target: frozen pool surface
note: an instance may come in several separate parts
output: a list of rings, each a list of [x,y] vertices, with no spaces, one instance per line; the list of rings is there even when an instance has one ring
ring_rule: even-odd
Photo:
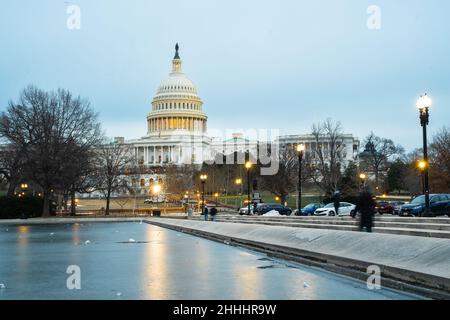
[[[0,282],[7,287],[0,290],[0,299],[228,299],[409,299],[417,297],[390,290],[369,291],[364,283],[315,269],[268,258],[262,254],[234,247],[143,223],[81,223],[69,224],[0,226]],[[81,290],[69,290],[66,284],[68,276],[67,268],[72,265],[79,266],[81,273]]]

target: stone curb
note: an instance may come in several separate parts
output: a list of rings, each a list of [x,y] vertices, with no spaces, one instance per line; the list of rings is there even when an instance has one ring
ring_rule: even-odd
[[[264,241],[258,241],[252,240],[250,236],[230,236],[229,234],[205,230],[208,229],[204,222],[205,227],[183,225],[182,221],[168,221],[165,219],[145,219],[144,222],[166,228],[202,237],[219,242],[243,247],[268,254],[268,255],[308,265],[325,269],[329,271],[341,274],[365,281],[367,280],[368,276],[366,272],[368,266],[372,265],[376,265],[380,267],[382,276],[382,285],[390,288],[409,292],[433,299],[450,299],[450,279],[432,274],[405,269],[373,261],[367,261],[318,252],[310,251],[299,248],[270,243],[270,240]],[[244,227],[250,225],[241,225],[240,230]]]

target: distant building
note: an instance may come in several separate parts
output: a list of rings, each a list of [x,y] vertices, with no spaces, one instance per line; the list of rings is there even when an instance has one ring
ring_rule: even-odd
[[[314,160],[316,156],[315,150],[320,146],[324,151],[324,155],[328,154],[327,150],[328,150],[330,142],[326,136],[319,139],[319,146],[314,135],[310,134],[303,134],[301,135],[285,135],[281,136],[276,139],[276,143],[280,146],[281,149],[290,148],[295,148],[299,144],[305,144],[305,153],[310,155],[312,160]],[[342,164],[347,165],[351,161],[358,161],[358,156],[360,147],[360,143],[359,139],[355,137],[351,134],[343,134],[341,139],[342,147],[342,157],[345,162]]]

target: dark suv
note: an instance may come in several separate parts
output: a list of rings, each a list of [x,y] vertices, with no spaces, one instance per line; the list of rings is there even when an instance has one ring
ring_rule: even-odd
[[[450,215],[450,194],[430,194],[430,209],[432,214],[436,216]],[[425,209],[425,196],[421,195],[412,200],[410,203],[402,206],[400,212],[400,216],[420,216],[424,213]]]
[[[292,210],[289,208],[283,205],[279,204],[264,203],[258,205],[255,211],[255,213],[259,215],[263,215],[269,212],[274,210],[279,212],[280,215],[285,215],[289,216],[292,214]]]

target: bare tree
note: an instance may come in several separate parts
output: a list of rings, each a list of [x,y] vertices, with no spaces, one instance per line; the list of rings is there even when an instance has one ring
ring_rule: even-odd
[[[171,166],[166,169],[165,174],[165,189],[166,193],[170,194],[172,199],[177,200],[182,200],[184,195],[186,191],[192,190],[194,186],[194,181],[196,176],[196,169],[192,166],[187,166]]]
[[[13,196],[15,189],[20,182],[20,180],[24,178],[23,174],[23,170],[24,160],[19,149],[13,145],[2,145],[0,148],[0,174],[7,183],[8,185],[7,196]]]
[[[372,131],[366,138],[364,142],[364,151],[360,155],[360,167],[365,170],[374,174],[375,178],[375,182],[376,186],[380,186],[380,180],[382,173],[386,172],[388,168],[391,161],[403,154],[404,150],[401,146],[395,144],[391,139],[383,138],[376,136]]]
[[[89,193],[95,190],[96,186],[99,184],[98,169],[96,166],[96,155],[94,147],[90,146],[85,146],[73,145],[72,152],[77,155],[77,162],[66,164],[66,168],[62,170],[63,177],[62,178],[63,183],[61,186],[59,191],[64,195],[65,203],[65,207],[67,207],[67,198],[70,197],[71,207],[71,215],[76,215],[76,207],[75,196],[77,192],[82,193]],[[95,143],[97,146],[102,137],[100,135]]]
[[[430,181],[434,192],[450,192],[450,130],[446,127],[444,127],[435,135],[432,141],[430,148]]]
[[[127,189],[129,182],[126,176],[128,173],[133,172],[137,162],[129,145],[113,142],[109,143],[104,143],[98,147],[97,156],[98,175],[100,183],[96,188],[104,193],[106,200],[106,205],[105,214],[109,216],[111,194],[116,191]]]
[[[97,121],[97,116],[91,108],[89,102],[79,97],[73,97],[69,91],[61,89],[55,92],[46,92],[35,87],[30,86],[23,90],[17,103],[10,102],[7,111],[2,114],[0,120],[0,135],[7,140],[8,144],[20,151],[27,176],[42,189],[44,202],[43,211],[43,216],[50,216],[50,202],[51,194],[67,184],[65,172],[70,166],[78,163],[80,153],[73,151],[77,149],[87,149],[93,146],[101,135],[100,125]]]
[[[261,175],[259,179],[262,188],[270,192],[274,195],[280,198],[280,203],[285,203],[290,192],[291,193],[298,189],[298,155],[295,149],[283,148],[278,153],[278,171],[272,175]],[[310,176],[309,171],[309,155],[306,154],[302,162],[302,183],[308,180]]]
[[[331,195],[338,187],[341,176],[342,162],[344,157],[343,136],[342,127],[340,122],[334,122],[330,119],[328,119],[322,123],[314,124],[312,128],[312,132],[315,142],[311,151],[312,157],[311,163],[312,178],[316,185],[327,195]]]

